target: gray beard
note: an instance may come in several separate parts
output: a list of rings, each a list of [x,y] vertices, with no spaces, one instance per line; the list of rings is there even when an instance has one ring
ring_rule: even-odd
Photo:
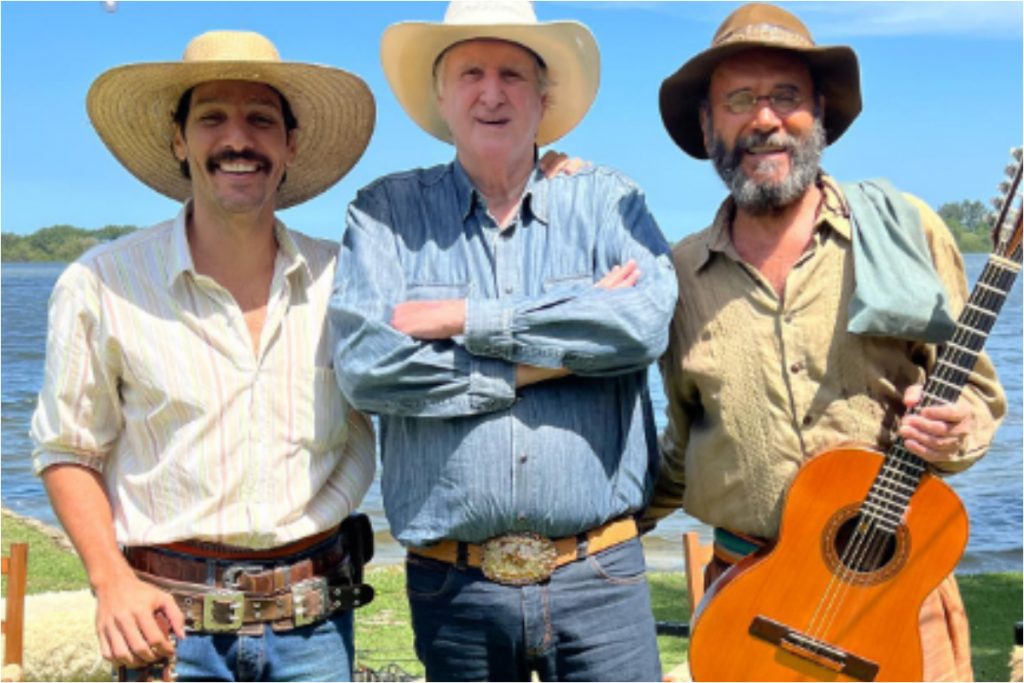
[[[825,131],[820,118],[816,117],[811,132],[804,136],[796,137],[780,132],[769,135],[756,133],[739,139],[732,150],[727,150],[719,135],[714,134],[710,156],[718,173],[726,185],[738,207],[750,214],[759,215],[779,212],[804,195],[817,176],[820,164],[821,155],[826,145]],[[757,182],[746,175],[740,166],[745,150],[762,145],[784,146],[791,154],[791,171],[781,182]],[[771,160],[763,164],[775,164]]]

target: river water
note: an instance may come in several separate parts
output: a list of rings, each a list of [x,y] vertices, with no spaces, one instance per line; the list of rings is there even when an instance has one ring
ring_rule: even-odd
[[[31,473],[29,424],[42,378],[45,349],[47,302],[50,290],[66,264],[4,264],[0,268],[0,292],[2,296],[0,350],[0,392],[2,396],[2,440],[0,444],[0,491],[4,507],[50,524],[57,524],[39,480]],[[1009,412],[988,455],[969,470],[947,480],[963,499],[971,518],[971,536],[965,556],[957,569],[961,572],[1022,570],[1022,307],[1021,286],[1018,281],[1006,304],[985,348],[993,358],[1009,400]],[[675,513],[644,539],[650,567],[665,570],[682,568],[679,534],[694,528],[706,536],[709,531],[681,513]],[[369,514],[378,533],[377,561],[397,561],[403,553],[386,532],[387,526],[382,509],[379,482],[374,482],[361,508]],[[652,369],[650,376],[652,398],[659,430],[664,426],[665,402],[658,373]],[[984,254],[965,255],[969,282],[973,284],[985,261]]]

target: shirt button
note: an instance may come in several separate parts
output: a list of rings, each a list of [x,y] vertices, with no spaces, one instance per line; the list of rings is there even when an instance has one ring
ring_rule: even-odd
[[[802,425],[806,427],[807,426],[808,426],[812,423],[813,419],[811,415],[807,414],[808,415],[805,415],[802,421]]]
[[[523,454],[522,453],[519,457],[519,462],[520,464],[524,464],[526,463],[528,459],[527,455]]]
[[[504,288],[504,292],[507,294],[511,294],[513,291],[513,287],[511,286],[507,286]]]
[[[793,315],[791,314],[786,314],[784,317],[784,322],[787,324],[791,324],[793,321]]]
[[[790,367],[791,372],[795,374],[800,372],[803,368],[802,363],[798,362],[794,362]]]

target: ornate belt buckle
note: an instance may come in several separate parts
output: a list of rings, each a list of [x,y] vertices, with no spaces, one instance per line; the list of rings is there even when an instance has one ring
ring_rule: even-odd
[[[508,585],[524,585],[537,583],[548,579],[556,568],[557,551],[553,541],[547,538],[531,532],[520,532],[491,538],[483,544],[483,560],[481,568],[487,578],[497,583]]]
[[[243,622],[244,602],[244,595],[241,591],[219,590],[203,594],[203,621],[202,630],[210,632],[236,631],[241,628]]]
[[[296,627],[307,625],[323,617],[328,612],[328,588],[326,579],[322,577],[312,577],[293,585],[291,590],[293,610],[293,619]]]

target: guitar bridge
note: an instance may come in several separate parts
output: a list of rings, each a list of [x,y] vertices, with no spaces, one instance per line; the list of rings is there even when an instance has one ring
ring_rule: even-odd
[[[780,623],[762,616],[756,616],[747,631],[753,636],[776,646],[782,650],[834,672],[862,681],[874,681],[879,669],[879,665],[833,645],[821,641]]]

